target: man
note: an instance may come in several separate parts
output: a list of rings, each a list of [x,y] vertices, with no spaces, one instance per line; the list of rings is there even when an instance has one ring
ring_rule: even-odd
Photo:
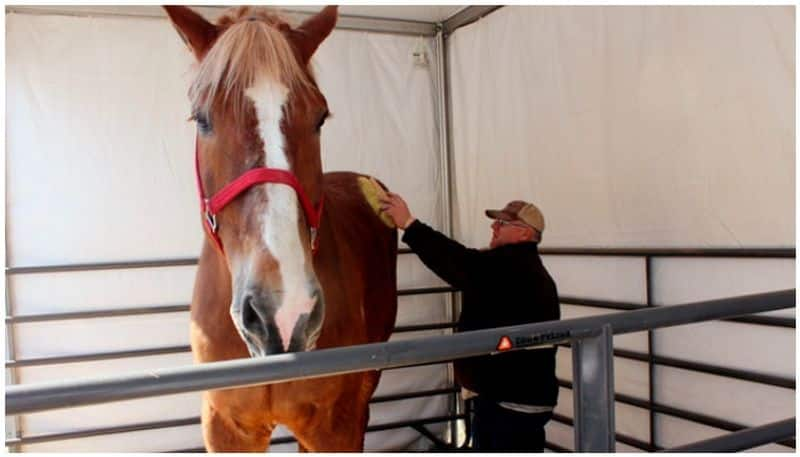
[[[401,196],[389,192],[381,201],[381,210],[390,216],[398,227],[404,230],[403,240],[416,253],[423,263],[445,281],[462,291],[462,309],[457,329],[465,331],[560,319],[560,313],[556,286],[540,259],[537,247],[544,229],[544,217],[535,205],[521,201],[513,201],[500,210],[486,210],[487,217],[493,219],[490,249],[480,250],[467,248],[414,218]],[[455,360],[454,365],[457,382],[471,394],[477,394],[474,401],[473,448],[483,451],[543,451],[545,440],[544,426],[551,417],[557,399],[558,387],[555,372],[555,346]]]

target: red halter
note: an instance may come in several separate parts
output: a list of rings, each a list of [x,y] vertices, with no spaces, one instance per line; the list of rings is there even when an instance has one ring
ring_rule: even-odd
[[[287,170],[263,167],[249,170],[225,186],[210,198],[206,198],[201,178],[199,162],[199,146],[196,138],[195,147],[195,165],[197,185],[201,203],[201,210],[204,215],[204,226],[207,232],[221,252],[224,252],[221,240],[217,234],[218,226],[216,216],[222,209],[239,195],[254,185],[266,183],[276,183],[288,185],[294,189],[303,208],[311,233],[311,239],[312,253],[315,254],[318,248],[318,234],[323,206],[323,201],[321,197],[318,208],[314,209],[313,205],[294,174]]]

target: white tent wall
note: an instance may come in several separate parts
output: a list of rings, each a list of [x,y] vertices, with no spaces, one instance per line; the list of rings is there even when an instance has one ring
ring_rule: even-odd
[[[452,106],[451,169],[455,238],[476,247],[488,243],[488,223],[482,211],[518,197],[537,202],[548,219],[543,247],[785,247],[794,245],[794,10],[790,7],[504,7],[449,36],[448,50]],[[201,237],[191,163],[193,126],[186,122],[190,57],[165,19],[11,15],[7,15],[7,266],[196,256]],[[445,226],[433,68],[415,67],[409,53],[421,43],[435,62],[434,40],[337,30],[316,55],[319,80],[334,113],[322,136],[325,169],[351,169],[374,174],[407,198],[416,215],[438,227]],[[194,267],[155,269],[11,276],[8,295],[16,314],[188,303]],[[653,332],[654,354],[787,376],[794,374],[794,330],[729,323],[710,323]],[[651,267],[651,305],[664,305],[794,287],[794,260],[653,258]],[[90,351],[187,344],[186,314],[15,325],[18,358],[74,354]],[[654,400],[751,426],[794,415],[794,391],[658,366],[654,378]],[[545,256],[561,295],[637,303],[647,301],[644,258]],[[22,425],[31,434],[195,416],[199,393],[27,415]],[[162,450],[199,447],[198,425],[24,446],[25,451]],[[659,413],[652,432],[644,409],[617,403],[617,431],[646,442],[652,433],[659,446],[674,446],[717,435],[724,431]],[[17,369],[22,382],[100,375],[190,363],[188,352],[137,358]],[[387,371],[378,394],[445,386],[441,366]],[[373,405],[373,423],[428,416],[446,409],[442,397]],[[647,401],[650,382],[647,363],[615,357],[616,392]],[[442,296],[401,297],[399,325],[449,319]],[[409,429],[367,434],[367,449],[401,449],[428,445]],[[440,284],[413,256],[401,256],[397,264],[400,288]],[[551,420],[547,440],[571,450],[574,438],[570,426]],[[643,352],[649,347],[646,333],[615,338],[615,347]],[[571,355],[563,347],[558,354],[558,378],[571,381]],[[564,319],[609,311],[563,303]],[[561,388],[557,414],[572,416],[571,389]],[[746,397],[747,403],[721,405],[726,399]],[[760,450],[789,450],[774,444]],[[620,452],[636,449],[618,442]],[[793,317],[794,310],[774,314]],[[771,411],[752,411],[765,404]]]
[[[7,48],[7,137],[7,267],[197,257],[202,238],[193,167],[194,125],[185,121],[190,113],[186,92],[192,76],[190,54],[166,18],[6,14]],[[324,126],[322,155],[324,170],[353,170],[373,174],[407,198],[418,215],[440,228],[444,209],[437,117],[436,46],[434,38],[336,30],[315,55],[316,74],[334,116]],[[190,300],[195,267],[178,267],[16,275],[8,277],[8,297],[15,315],[120,308],[135,306],[185,304]],[[13,334],[18,359],[188,345],[188,312],[136,316],[15,324]],[[24,415],[20,424],[25,435],[65,432],[143,422],[198,417],[200,393],[185,394]],[[198,424],[178,427],[24,445],[23,451],[162,451],[203,446]],[[192,363],[189,352],[153,356],[17,368],[20,383],[110,375]],[[371,424],[447,415],[447,398],[441,395],[372,405]],[[385,371],[377,395],[440,388],[448,385],[445,365]],[[398,325],[448,321],[450,317],[443,295],[400,297]],[[409,428],[367,434],[366,449],[411,449],[428,447],[431,443]],[[404,255],[398,262],[398,287],[404,288],[440,285],[414,256]],[[411,54],[420,47],[428,53],[429,66],[416,65]],[[392,339],[431,335],[435,331],[396,335]],[[442,433],[446,425],[430,424],[431,431]],[[274,448],[294,449],[294,444]]]
[[[484,209],[501,207],[511,199],[526,199],[539,205],[547,219],[542,248],[698,248],[793,247],[795,238],[795,32],[793,6],[758,7],[656,7],[517,6],[501,8],[478,21],[455,31],[449,38],[447,50],[452,104],[452,160],[454,237],[471,246],[486,246],[490,236]],[[794,287],[795,259],[736,259],[652,258],[650,268],[651,296],[647,297],[645,257],[544,256],[561,295],[642,304],[669,305]],[[795,369],[795,330],[722,321],[653,332],[653,354],[794,378]],[[795,416],[793,390],[659,366],[655,371],[653,401],[751,426]],[[657,413],[653,433],[656,446],[675,446],[723,432],[692,422]],[[648,400],[649,365],[615,357],[616,392]],[[645,410],[617,403],[617,431],[648,443],[652,431]],[[551,420],[548,441],[572,450],[571,427]],[[615,347],[647,352],[646,332],[615,338]],[[563,318],[610,312],[604,309],[562,304]],[[558,357],[558,378],[571,380],[570,350],[561,348]],[[571,418],[571,390],[562,388],[556,412]],[[786,447],[774,445],[764,449],[787,451]],[[794,310],[774,314],[794,317]]]
[[[456,234],[474,246],[487,243],[484,209],[498,206],[515,197],[535,199],[547,217],[546,246],[685,247],[788,246],[794,243],[794,65],[794,17],[792,7],[505,7],[452,34],[449,50],[452,86]]]

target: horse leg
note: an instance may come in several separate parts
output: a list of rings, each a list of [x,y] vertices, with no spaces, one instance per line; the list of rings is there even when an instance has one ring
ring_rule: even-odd
[[[314,418],[309,425],[301,430],[293,431],[298,441],[298,451],[303,452],[363,452],[364,436],[368,419],[368,407],[367,402],[351,402],[351,406],[346,409],[350,411],[338,411],[333,414],[319,413],[320,417]]]
[[[215,409],[211,402],[203,400],[202,429],[206,449],[210,452],[263,452],[267,450],[272,432],[272,425],[266,425],[248,430],[240,424],[234,418]]]
[[[361,385],[356,389],[348,389],[339,396],[329,407],[317,409],[313,417],[298,427],[293,427],[293,432],[298,441],[299,449],[312,452],[362,452],[364,445],[364,437],[369,419],[369,401],[378,383],[379,375],[376,371],[358,374],[357,382],[353,383],[352,377],[344,384]]]

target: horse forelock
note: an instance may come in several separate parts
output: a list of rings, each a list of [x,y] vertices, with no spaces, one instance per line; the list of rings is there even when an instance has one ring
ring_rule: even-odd
[[[272,10],[266,8],[238,7],[231,9],[218,20],[217,27],[221,30],[221,34],[198,66],[196,78],[190,88],[189,94],[194,112],[210,113],[214,101],[219,97],[222,103],[231,105],[234,113],[244,113],[246,99],[244,91],[252,86],[258,80],[264,78],[281,83],[290,89],[290,93],[295,92],[304,95],[313,84],[310,72],[297,60],[291,44],[281,30],[288,30],[289,26],[282,17]]]

